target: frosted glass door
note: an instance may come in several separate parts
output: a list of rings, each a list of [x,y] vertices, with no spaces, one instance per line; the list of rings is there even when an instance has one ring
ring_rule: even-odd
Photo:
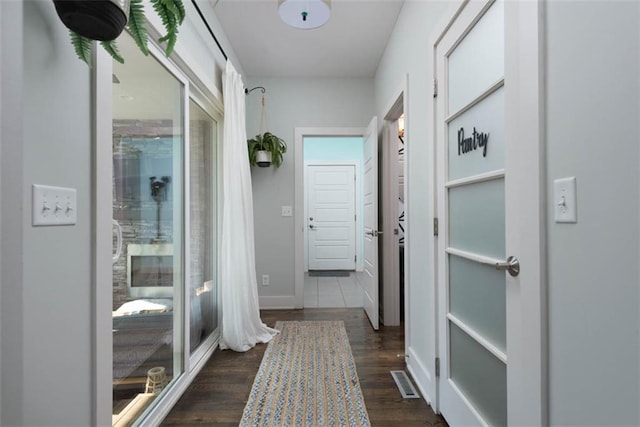
[[[504,114],[504,4],[500,1],[483,3],[473,1],[460,15],[460,20],[467,20],[464,24],[452,26],[439,57],[441,74],[439,78],[444,84],[444,102],[440,101],[441,150],[444,169],[440,179],[442,203],[444,207],[442,258],[444,298],[441,302],[443,314],[445,356],[442,389],[442,412],[452,424],[507,425],[506,281],[504,272],[496,270],[496,264],[505,260],[505,157]]]

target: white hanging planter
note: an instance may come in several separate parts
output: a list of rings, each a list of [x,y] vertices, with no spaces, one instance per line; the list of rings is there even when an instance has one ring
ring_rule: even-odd
[[[256,162],[259,167],[268,167],[271,165],[272,159],[272,155],[270,152],[266,151],[258,151],[256,154]]]

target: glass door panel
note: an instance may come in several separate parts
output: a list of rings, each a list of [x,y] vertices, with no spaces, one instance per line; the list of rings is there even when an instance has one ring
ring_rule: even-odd
[[[217,329],[217,264],[216,179],[216,146],[217,122],[191,99],[189,105],[190,165],[190,200],[189,204],[190,220],[190,281],[189,285],[190,317],[190,349],[192,354]]]
[[[507,408],[505,403],[507,399],[507,386],[506,365],[452,322],[449,322],[450,332],[450,349],[451,355],[450,378],[489,424],[495,426],[507,426]]]
[[[504,76],[504,4],[500,1],[491,6],[481,19],[474,24],[469,34],[463,36],[448,57],[449,99],[449,108],[448,113],[452,114],[465,106],[485,90]]]
[[[475,175],[497,171],[504,168],[505,139],[504,134],[504,86],[489,95],[472,108],[466,111],[449,123],[449,137],[450,141],[448,154],[449,158],[448,166],[449,180],[455,180]]]
[[[183,208],[184,107],[185,85],[152,56],[143,56],[126,32],[117,41],[126,60],[125,64],[113,63],[113,219],[121,231],[122,253],[113,263],[113,421],[121,423],[125,412],[132,423],[151,407],[156,399],[183,371],[183,251]]]
[[[496,270],[493,266],[482,264],[454,255],[449,255],[449,285],[450,313],[481,335],[502,352],[506,352],[506,294],[505,290],[506,282],[504,272]]]
[[[456,249],[497,258],[505,258],[505,237],[504,178],[491,180],[454,187],[449,189],[449,246]]]

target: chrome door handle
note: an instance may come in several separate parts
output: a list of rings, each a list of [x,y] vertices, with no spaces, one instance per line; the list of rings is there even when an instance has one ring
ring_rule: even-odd
[[[520,272],[520,264],[517,258],[513,256],[509,256],[506,262],[499,262],[494,265],[497,270],[506,271],[513,277],[517,277]]]
[[[365,232],[366,235],[369,235],[375,237],[384,233],[381,231],[376,230],[372,230],[370,231]]]

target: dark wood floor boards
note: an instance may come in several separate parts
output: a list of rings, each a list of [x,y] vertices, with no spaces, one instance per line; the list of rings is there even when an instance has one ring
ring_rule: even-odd
[[[404,332],[402,327],[383,327],[377,332],[373,331],[362,309],[306,309],[302,310],[270,310],[261,312],[262,321],[272,327],[277,320],[343,320],[347,330],[363,393],[372,426],[446,426],[444,419],[434,414],[423,399],[403,399],[388,371],[406,369],[402,357],[397,357],[404,352]],[[163,425],[185,426],[194,425],[223,426],[237,426],[248,398],[254,378],[259,368],[266,346],[261,344],[247,353],[217,350],[164,421]]]

